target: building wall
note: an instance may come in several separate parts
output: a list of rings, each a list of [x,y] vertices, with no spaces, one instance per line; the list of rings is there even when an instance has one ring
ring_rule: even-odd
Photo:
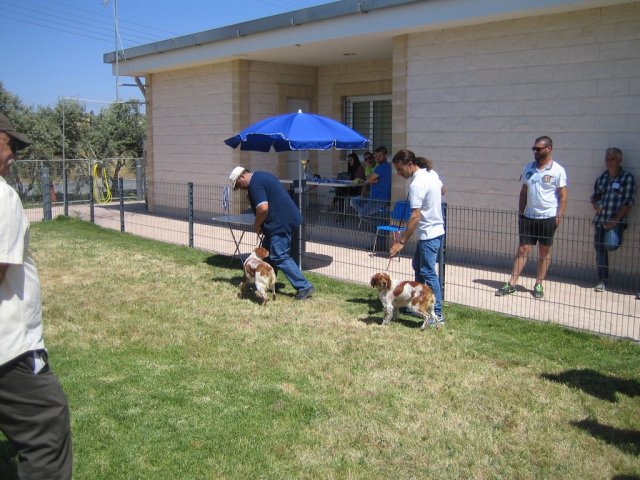
[[[287,102],[288,98],[304,99],[308,101],[312,112],[316,110],[317,100],[317,69],[313,67],[308,67],[252,61],[249,65],[248,73],[249,83],[249,116],[248,121],[242,128],[269,117],[281,114],[288,113]],[[248,164],[239,163],[244,166],[248,166],[252,170],[265,170],[273,173],[280,178],[285,178],[287,171],[287,159],[288,153],[277,154],[273,152],[265,153],[258,153],[252,152],[248,154]]]
[[[392,63],[390,59],[373,62],[358,62],[320,67],[318,73],[318,113],[339,121],[344,121],[344,101],[347,97],[354,96],[392,94]],[[347,171],[347,166],[345,161],[346,153],[337,151],[317,152],[318,163],[313,165],[313,171],[325,177],[334,177],[337,172]],[[391,151],[391,146],[386,147]]]
[[[151,108],[151,116],[153,120],[151,126],[153,166],[153,177],[155,182],[162,182],[220,184],[225,183],[232,165],[230,149],[221,142],[232,134],[235,86],[232,63],[226,63],[160,73],[152,75]]]
[[[611,145],[624,150],[624,166],[640,180],[640,2],[616,6],[413,34],[407,38],[407,147],[432,159],[448,188],[447,201],[452,205],[509,210],[517,209],[520,186],[518,179],[524,165],[532,159],[531,147],[536,137],[549,134],[554,140],[553,158],[567,169],[569,182],[567,216],[587,217],[593,214],[589,200],[594,180],[604,169],[604,150]],[[636,206],[630,217],[633,222],[640,222],[640,208]],[[593,256],[591,244],[581,255],[586,262]],[[619,261],[624,261],[624,254],[615,253]],[[638,242],[627,237],[626,242]]]
[[[306,97],[315,108],[317,72],[315,68],[242,61],[234,61],[201,67],[177,70],[152,75],[148,80],[150,108],[149,136],[153,141],[149,143],[148,164],[149,179],[153,179],[149,186],[149,203],[152,211],[172,212],[185,206],[176,205],[176,199],[166,193],[167,185],[162,189],[155,188],[158,183],[174,183],[184,189],[188,182],[209,185],[227,185],[229,173],[234,166],[241,165],[253,170],[259,169],[281,174],[281,169],[286,168],[286,154],[243,152],[231,149],[222,142],[248,125],[266,117],[286,112],[286,97]]]

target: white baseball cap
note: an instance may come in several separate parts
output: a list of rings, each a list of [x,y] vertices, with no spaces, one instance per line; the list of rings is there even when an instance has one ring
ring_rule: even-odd
[[[229,176],[229,178],[231,182],[232,187],[235,191],[236,187],[236,183],[237,179],[247,170],[243,167],[239,166],[236,166],[232,171]]]

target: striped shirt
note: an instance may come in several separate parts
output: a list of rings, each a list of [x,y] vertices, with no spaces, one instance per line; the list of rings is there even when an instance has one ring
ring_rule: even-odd
[[[632,174],[621,169],[615,178],[611,178],[607,170],[598,177],[594,185],[594,191],[591,197],[591,201],[596,203],[601,210],[595,215],[593,223],[597,225],[602,225],[611,220],[624,205],[632,206],[634,203],[635,192],[636,188],[634,178]],[[622,219],[622,223],[626,223],[626,217]]]

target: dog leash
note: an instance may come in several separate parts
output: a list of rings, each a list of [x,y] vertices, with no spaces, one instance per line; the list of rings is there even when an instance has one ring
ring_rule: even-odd
[[[405,213],[409,203],[409,193],[408,191],[407,196],[407,197],[403,206],[403,208],[398,227],[399,230],[402,226],[402,224],[404,219]],[[390,265],[393,258],[390,254],[389,256],[389,261],[385,270],[385,271],[389,271]],[[397,233],[400,233],[398,232],[394,232],[394,242],[397,238]]]

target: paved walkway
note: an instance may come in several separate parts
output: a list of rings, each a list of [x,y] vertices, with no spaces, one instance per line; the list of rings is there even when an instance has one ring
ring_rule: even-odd
[[[550,322],[603,334],[640,340],[640,300],[636,300],[634,295],[613,292],[595,293],[591,286],[581,286],[574,283],[546,281],[544,300],[535,300],[530,290],[533,286],[533,279],[523,277],[516,293],[507,297],[496,297],[493,292],[505,282],[508,273],[451,265],[447,265],[445,277],[445,301],[513,316]],[[403,258],[391,260],[377,255],[371,256],[368,251],[307,241],[304,269],[329,276],[367,285],[373,273],[388,270],[394,275],[409,279],[413,277],[410,258]],[[125,213],[125,229],[128,233],[180,245],[188,245],[189,231],[187,221],[157,216],[147,213],[142,205],[128,204]],[[230,256],[234,254],[235,246],[228,227],[196,223],[194,227],[194,247],[204,250]],[[117,204],[95,206],[95,223],[106,228],[120,230],[120,212]],[[69,216],[89,220],[89,209],[87,205],[70,206]],[[256,235],[247,231],[241,246],[242,253],[247,255],[256,244]],[[56,209],[53,217],[63,212]]]

